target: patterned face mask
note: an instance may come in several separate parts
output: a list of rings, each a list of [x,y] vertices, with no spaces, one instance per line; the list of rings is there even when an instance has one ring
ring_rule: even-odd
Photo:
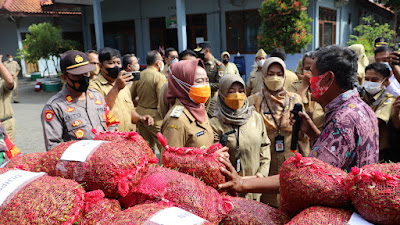
[[[310,90],[312,94],[315,98],[316,100],[320,98],[329,88],[331,85],[323,87],[320,86],[320,82],[325,78],[328,73],[328,72],[325,73],[314,77],[314,76],[310,78]]]

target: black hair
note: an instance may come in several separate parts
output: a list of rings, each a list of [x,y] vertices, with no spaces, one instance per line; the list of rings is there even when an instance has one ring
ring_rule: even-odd
[[[6,57],[10,57],[11,56],[12,58],[12,54],[10,53],[9,52],[6,56]]]
[[[390,75],[390,70],[387,64],[378,62],[376,62],[369,65],[365,68],[365,72],[367,72],[369,70],[374,70],[378,72],[380,74],[385,78],[389,77]]]
[[[302,66],[304,69],[304,63],[306,58],[309,58],[314,59],[314,52],[310,51],[312,52],[306,52],[303,57],[302,60]]]
[[[374,54],[376,55],[377,53],[386,52],[390,52],[394,51],[394,48],[390,46],[384,45],[381,46],[375,49]]]
[[[173,48],[167,48],[165,51],[165,56],[166,58],[169,57],[170,52],[175,51],[177,51]]]
[[[99,62],[102,63],[107,60],[110,60],[114,58],[121,58],[121,54],[120,54],[119,50],[112,48],[108,47],[104,47],[106,48],[101,49],[99,53]]]
[[[92,53],[97,54],[99,53],[95,50],[88,50],[86,53],[86,55],[88,55]]]
[[[184,57],[188,55],[189,55],[193,56],[197,58],[198,57],[196,53],[193,51],[189,49],[187,49],[185,50],[180,53],[179,54],[179,60],[182,60],[183,58]]]
[[[286,54],[284,50],[280,48],[274,48],[270,53],[270,57],[277,57],[283,60],[284,62],[286,59]]]
[[[157,62],[158,58],[158,53],[159,55],[158,51],[154,50],[151,51],[150,50],[147,54],[146,59],[147,66],[148,64],[149,66],[155,64]]]
[[[315,53],[316,63],[316,68],[320,74],[322,74],[329,71],[333,72],[336,79],[336,82],[339,87],[344,90],[348,90],[353,89],[356,81],[358,65],[357,62],[358,58],[356,54],[352,50],[347,47],[336,45],[331,45],[320,49]]]
[[[137,57],[133,54],[125,54],[123,57],[123,67],[124,71],[126,69],[128,64],[132,64],[131,56],[132,57]]]

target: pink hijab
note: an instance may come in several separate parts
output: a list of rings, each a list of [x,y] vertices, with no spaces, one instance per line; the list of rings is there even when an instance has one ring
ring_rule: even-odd
[[[166,97],[168,101],[171,105],[175,105],[176,98],[178,98],[195,119],[201,123],[205,121],[206,117],[206,112],[204,104],[198,104],[194,102],[189,98],[188,93],[190,91],[190,87],[194,84],[195,72],[198,66],[204,67],[204,65],[200,59],[195,60],[184,60],[171,64],[168,77],[168,88],[167,92]]]

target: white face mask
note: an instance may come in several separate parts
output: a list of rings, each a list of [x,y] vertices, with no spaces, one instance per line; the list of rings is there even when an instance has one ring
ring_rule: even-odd
[[[140,65],[138,64],[134,64],[136,65],[131,65],[131,70],[134,72],[139,71],[140,67]]]
[[[377,82],[364,81],[363,85],[362,85],[366,91],[367,92],[372,95],[374,95],[380,91],[382,90],[382,89],[381,85],[382,87],[383,80],[381,83]]]
[[[266,60],[260,60],[256,62],[259,67],[262,67],[264,65],[265,61]]]
[[[13,61],[13,58],[8,58],[8,62],[9,60],[10,62]]]
[[[176,57],[175,59],[174,59],[171,61],[169,62],[172,64],[179,61]]]

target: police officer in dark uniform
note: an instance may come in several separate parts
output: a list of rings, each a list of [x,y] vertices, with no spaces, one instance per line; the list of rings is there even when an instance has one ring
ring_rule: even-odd
[[[214,112],[216,105],[219,86],[219,82],[220,78],[224,75],[223,68],[223,63],[215,58],[212,54],[211,50],[211,46],[210,42],[206,41],[199,44],[198,48],[194,49],[197,53],[199,58],[203,59],[206,72],[209,79],[209,83],[211,88],[211,95],[210,100],[206,103],[207,113],[210,118],[214,117]]]

